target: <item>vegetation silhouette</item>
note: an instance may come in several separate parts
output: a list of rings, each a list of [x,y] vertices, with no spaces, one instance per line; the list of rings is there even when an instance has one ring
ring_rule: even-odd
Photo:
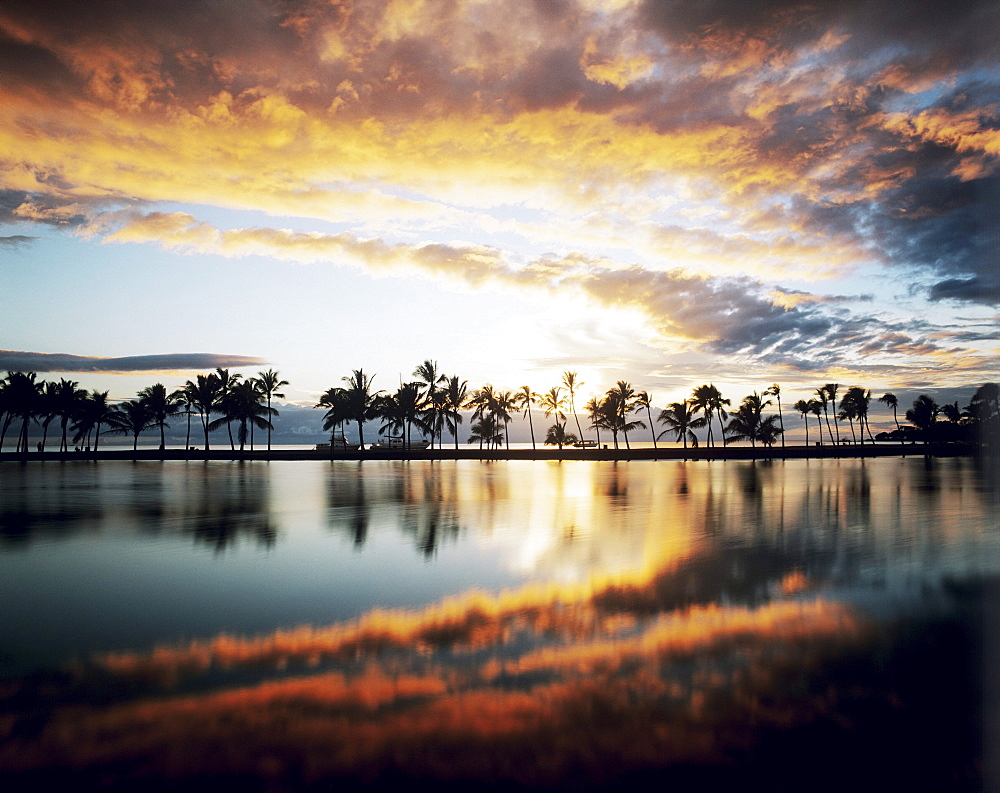
[[[402,383],[393,395],[374,388],[374,377],[359,369],[340,379],[345,384],[328,389],[313,406],[324,409],[322,428],[330,433],[330,454],[365,446],[365,424],[377,421],[379,435],[398,434],[406,448],[442,447],[445,432],[450,432],[456,449],[464,412],[472,414],[468,442],[488,451],[511,445],[510,426],[515,411],[527,422],[533,450],[537,448],[533,412],[539,410],[556,421],[546,430],[545,445],[600,446],[602,430],[611,434],[614,447],[630,449],[630,433],[649,426],[654,450],[664,436],[672,436],[683,448],[735,443],[741,441],[771,449],[776,443],[787,444],[779,383],[743,397],[736,411],[713,383],[698,385],[687,399],[669,403],[655,419],[664,429],[654,430],[653,397],[621,379],[603,395],[591,397],[582,408],[597,439],[587,439],[574,402],[581,382],[574,371],[564,372],[560,383],[539,394],[526,384],[514,391],[500,390],[489,383],[471,391],[467,380],[440,372],[437,362],[427,359],[414,369],[415,381]],[[38,451],[45,451],[53,421],[59,420],[61,453],[69,451],[71,437],[78,451],[98,450],[102,436],[131,435],[136,452],[141,434],[152,428],[159,430],[159,449],[164,452],[170,420],[182,415],[186,418],[185,447],[190,449],[192,416],[200,417],[205,453],[210,451],[210,434],[226,428],[232,451],[254,450],[256,430],[266,430],[269,452],[278,409],[272,405],[288,382],[272,369],[251,378],[219,368],[211,373],[199,375],[171,394],[161,382],[142,388],[134,399],[112,403],[106,391],[84,391],[74,380],[40,381],[34,372],[9,371],[0,381],[0,451],[10,436],[15,437],[15,454],[27,455],[32,424],[40,428]],[[811,445],[810,418],[815,417],[819,444],[862,445],[878,442],[962,443],[995,446],[1000,435],[1000,389],[995,382],[980,386],[964,409],[956,402],[940,405],[923,393],[905,413],[907,426],[900,425],[897,396],[888,391],[876,400],[892,411],[894,431],[874,433],[870,422],[871,390],[855,385],[844,388],[837,382],[816,387],[812,397],[793,403],[805,428],[805,446]],[[344,429],[349,424],[356,426],[357,444],[347,442]],[[567,432],[569,412],[573,414],[579,434]],[[851,434],[842,437],[840,422],[847,422]],[[419,445],[414,443],[414,430],[426,439]],[[702,440],[694,430],[706,430]]]

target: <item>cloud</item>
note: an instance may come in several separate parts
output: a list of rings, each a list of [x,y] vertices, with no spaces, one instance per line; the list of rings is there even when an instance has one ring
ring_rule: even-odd
[[[113,357],[103,357],[5,350],[0,350],[0,370],[50,372],[126,373],[152,371],[180,371],[211,370],[217,368],[241,368],[266,364],[264,359],[246,356],[205,353],[184,353]]]
[[[169,250],[237,257],[260,255],[292,262],[350,264],[378,275],[402,272],[458,282],[473,288],[526,289],[564,295],[571,292],[585,296],[592,304],[639,311],[663,340],[684,340],[716,355],[737,355],[806,370],[821,369],[835,363],[864,366],[871,354],[909,356],[911,360],[937,360],[946,351],[929,341],[873,343],[879,333],[908,332],[873,315],[844,311],[840,306],[871,303],[871,296],[820,295],[777,289],[751,277],[708,277],[678,269],[654,270],[577,253],[563,257],[544,257],[519,265],[500,249],[466,243],[389,243],[377,238],[360,238],[350,233],[326,234],[261,227],[223,230],[199,220],[189,213],[109,213],[90,227],[108,243],[156,243]],[[951,348],[947,354],[963,352],[962,348]]]
[[[17,249],[27,247],[32,243],[38,239],[38,237],[23,235],[11,235],[7,236],[0,236],[0,248],[4,248]]]

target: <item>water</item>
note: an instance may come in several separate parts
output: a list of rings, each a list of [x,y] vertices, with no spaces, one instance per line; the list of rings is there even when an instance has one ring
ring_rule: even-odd
[[[412,780],[528,787],[709,783],[751,779],[780,788],[811,768],[806,787],[831,789],[863,766],[872,786],[903,782],[981,790],[993,756],[981,748],[993,729],[980,703],[996,690],[990,670],[1000,552],[997,489],[977,459],[906,459],[691,462],[479,461],[105,462],[4,464],[0,479],[0,772],[19,784],[73,778],[73,785],[127,789],[138,780],[221,778],[262,789],[298,789],[331,782]]]

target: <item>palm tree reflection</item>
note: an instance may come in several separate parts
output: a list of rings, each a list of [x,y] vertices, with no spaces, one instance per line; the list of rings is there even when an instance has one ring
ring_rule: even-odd
[[[269,512],[269,485],[266,472],[245,463],[236,463],[222,467],[214,467],[207,464],[197,464],[186,471],[181,509],[184,531],[192,536],[196,543],[206,545],[219,554],[245,538],[252,538],[260,547],[271,548],[277,542],[277,532]]]

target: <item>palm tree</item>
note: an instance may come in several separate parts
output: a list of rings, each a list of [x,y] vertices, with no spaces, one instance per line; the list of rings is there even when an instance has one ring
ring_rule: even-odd
[[[593,397],[584,405],[591,423],[590,426],[594,428],[597,436],[597,443],[600,444],[600,428],[603,426],[601,422],[601,402],[597,397]]]
[[[771,448],[776,440],[783,434],[783,430],[776,422],[777,416],[772,415],[762,418],[758,428],[758,438],[766,447]]]
[[[434,438],[435,428],[441,423],[437,408],[441,406],[441,402],[434,399],[440,384],[446,382],[448,378],[438,372],[437,361],[426,360],[412,372],[414,377],[419,377],[421,382],[427,386],[427,392],[423,396],[424,405],[432,412],[427,418],[430,424],[431,442],[431,448],[434,448]]]
[[[649,427],[651,431],[652,440],[655,450],[657,447],[657,436],[653,425],[653,421],[651,413],[651,397],[646,391],[642,391],[635,397],[635,411],[645,409],[649,420]]]
[[[410,447],[412,436],[412,427],[415,422],[422,431],[430,425],[427,421],[421,419],[419,414],[427,405],[421,394],[421,384],[417,382],[401,384],[394,395],[380,397],[373,403],[374,413],[387,421],[379,430],[379,434],[398,432],[404,436],[406,448]]]
[[[485,414],[478,420],[473,422],[470,427],[471,433],[468,439],[468,443],[479,443],[481,450],[485,441],[487,448],[498,447],[502,439],[501,435],[498,431],[495,418],[489,414]]]
[[[39,395],[36,419],[40,419],[43,429],[43,433],[40,450],[44,452],[47,441],[48,426],[59,414],[60,407],[59,402],[58,383],[48,381],[44,381]]]
[[[837,415],[840,421],[848,420],[851,428],[853,442],[857,444],[857,437],[854,428],[854,420],[859,418],[858,408],[854,396],[849,389],[841,400],[839,413]]]
[[[84,443],[89,449],[91,445],[90,440],[92,433],[94,438],[93,449],[96,453],[99,445],[101,426],[107,421],[111,408],[108,402],[108,391],[100,392],[94,389],[84,401],[80,410],[77,415],[77,419],[72,428],[74,435],[73,441],[75,444]]]
[[[887,392],[880,397],[879,396],[878,401],[883,403],[892,409],[897,431],[900,431],[900,427],[897,414],[898,400],[895,394],[891,392]]]
[[[578,440],[577,436],[571,433],[567,433],[565,429],[567,423],[558,421],[548,428],[544,442],[545,445],[557,445],[560,451],[562,450],[564,445],[568,445],[574,443]]]
[[[335,447],[337,428],[342,424],[352,418],[346,390],[340,387],[334,387],[329,389],[323,394],[315,407],[324,407],[328,409],[324,415],[323,429],[331,432],[331,440],[330,447],[332,452]]]
[[[447,380],[445,391],[447,398],[447,404],[451,417],[455,448],[458,449],[458,437],[457,432],[458,426],[463,420],[459,412],[465,405],[468,395],[468,382],[464,380],[459,380],[458,376],[453,376]]]
[[[906,411],[905,418],[920,431],[925,443],[929,442],[930,436],[937,419],[939,408],[935,400],[926,395],[920,395],[914,402],[912,408]]]
[[[7,383],[4,388],[5,408],[12,418],[21,418],[21,427],[16,451],[26,454],[28,449],[27,443],[29,423],[35,416],[38,409],[43,387],[43,382],[36,382],[36,372],[8,372]]]
[[[353,371],[351,376],[344,377],[341,379],[349,384],[346,390],[348,403],[350,407],[351,418],[357,422],[360,446],[364,447],[363,426],[364,422],[374,417],[374,399],[381,391],[372,392],[371,388],[374,376],[366,376],[361,368]]]
[[[874,443],[868,419],[869,408],[871,399],[871,391],[862,388],[858,386],[853,386],[848,389],[845,395],[853,406],[853,410],[858,421],[862,446],[864,443],[864,436],[866,429],[870,440]]]
[[[576,372],[566,371],[562,377],[562,384],[567,390],[570,410],[575,420],[578,429],[579,437],[583,437],[582,429],[580,425],[578,416],[575,409],[575,391],[585,383],[579,380]]]
[[[692,446],[697,449],[698,439],[692,429],[706,426],[706,417],[697,418],[689,400],[670,403],[667,408],[661,411],[657,419],[658,423],[665,424],[666,428],[660,435],[671,433],[675,435],[676,441],[682,441],[684,450],[688,449],[688,441],[692,440]]]
[[[516,410],[516,400],[510,391],[495,393],[494,412],[497,418],[503,423],[504,431],[504,440],[506,448],[509,450],[509,423],[511,419],[511,411]]]
[[[168,393],[164,385],[159,382],[138,392],[138,398],[145,402],[154,420],[152,426],[160,428],[160,443],[159,448],[162,452],[165,448],[165,427],[168,427],[167,418],[180,412],[181,405],[174,394]]]
[[[156,425],[155,419],[147,404],[140,399],[133,399],[122,403],[114,407],[109,413],[107,419],[108,429],[106,434],[117,435],[131,434],[133,438],[133,451],[137,450],[138,437],[141,432]]]
[[[837,395],[839,387],[839,383],[828,383],[823,386],[828,396],[830,404],[836,409],[837,403]],[[836,441],[839,445],[840,440],[839,433],[839,426],[837,422],[837,415],[834,409],[834,428],[836,431]]]
[[[531,414],[531,409],[539,395],[535,393],[527,385],[523,385],[514,395],[515,404],[518,409],[523,409],[523,416],[528,418],[532,444],[532,448],[535,449],[536,445]]]
[[[740,406],[731,415],[726,429],[732,440],[750,440],[752,446],[756,447],[756,442],[760,440],[769,446],[768,439],[776,439],[780,431],[774,424],[775,417],[769,417],[770,421],[766,425],[762,415],[763,409],[771,404],[771,400],[766,400],[755,392],[744,398]]]
[[[219,397],[220,407],[224,405],[236,383],[241,379],[242,375],[238,373],[231,375],[228,369],[216,368],[216,375],[218,379],[220,392]],[[231,450],[235,451],[235,443],[232,432],[231,422],[224,422],[227,428],[231,446]],[[216,424],[216,427],[221,426],[221,424]]]
[[[783,419],[780,396],[781,390],[779,384],[775,383],[764,391],[764,395],[772,395],[777,399],[778,414],[778,418],[781,430],[781,444],[783,448],[785,447]]]
[[[439,389],[434,390],[425,401],[420,426],[430,432],[432,448],[436,436],[439,449],[443,443],[443,432],[446,426],[449,426],[450,414],[449,399],[446,389]]]
[[[60,451],[68,451],[68,436],[67,429],[70,421],[78,410],[83,400],[87,397],[87,392],[79,387],[77,382],[65,379],[61,379],[56,388],[56,407],[60,420],[61,436]]]
[[[186,432],[185,449],[190,449],[191,421],[192,414],[196,412],[191,392],[186,386],[176,390],[172,393],[171,397],[179,406],[178,413],[184,414],[186,418]]]
[[[811,411],[811,407],[810,402],[804,399],[801,399],[795,402],[794,407],[801,415],[805,425],[806,436],[804,445],[809,446],[809,438],[808,434],[809,428],[808,419],[808,415]]]
[[[829,396],[825,386],[823,386],[816,389],[815,393],[818,398],[818,404],[821,406],[823,415],[827,426],[828,434],[831,444],[835,443],[832,429],[830,425],[828,412]]]
[[[284,399],[285,395],[278,390],[284,386],[289,385],[289,381],[280,378],[279,373],[270,368],[269,370],[258,373],[257,382],[262,393],[266,399],[266,406],[268,410],[268,415],[279,415],[277,410],[272,414],[270,414],[272,398]],[[269,426],[267,438],[267,450],[271,451],[271,434],[272,430]]]
[[[557,423],[561,422],[565,425],[566,417],[563,411],[565,407],[565,398],[561,396],[561,388],[557,386],[549,389],[549,391],[541,395],[539,403],[546,417],[556,414]]]
[[[209,426],[211,422],[211,414],[219,405],[220,397],[222,393],[221,381],[215,373],[207,375],[197,375],[195,382],[188,380],[184,388],[188,400],[199,412],[204,434],[205,452],[209,451]]]
[[[627,450],[630,448],[627,431],[646,427],[645,423],[640,421],[627,422],[626,418],[627,414],[634,411],[636,407],[636,395],[631,385],[626,381],[618,381],[615,387],[608,391],[606,396],[612,400],[615,408],[618,429],[623,432]]]
[[[821,400],[814,399],[810,399],[808,403],[811,413],[816,416],[817,425],[819,433],[819,444],[823,446],[823,439],[821,417],[824,409]]]
[[[252,379],[241,382],[234,382],[221,404],[223,415],[208,426],[210,431],[226,426],[231,426],[232,422],[238,422],[238,439],[241,452],[244,451],[249,434],[248,426],[266,430],[271,424],[269,417],[274,409],[265,407],[263,403],[264,397]]]
[[[705,384],[694,388],[690,401],[693,412],[703,412],[706,418],[707,434],[707,443],[710,448],[715,447],[712,420],[715,416],[718,420],[724,446],[726,442],[725,431],[723,421],[729,417],[724,407],[730,405],[730,399],[723,399],[719,390],[712,384]]]

